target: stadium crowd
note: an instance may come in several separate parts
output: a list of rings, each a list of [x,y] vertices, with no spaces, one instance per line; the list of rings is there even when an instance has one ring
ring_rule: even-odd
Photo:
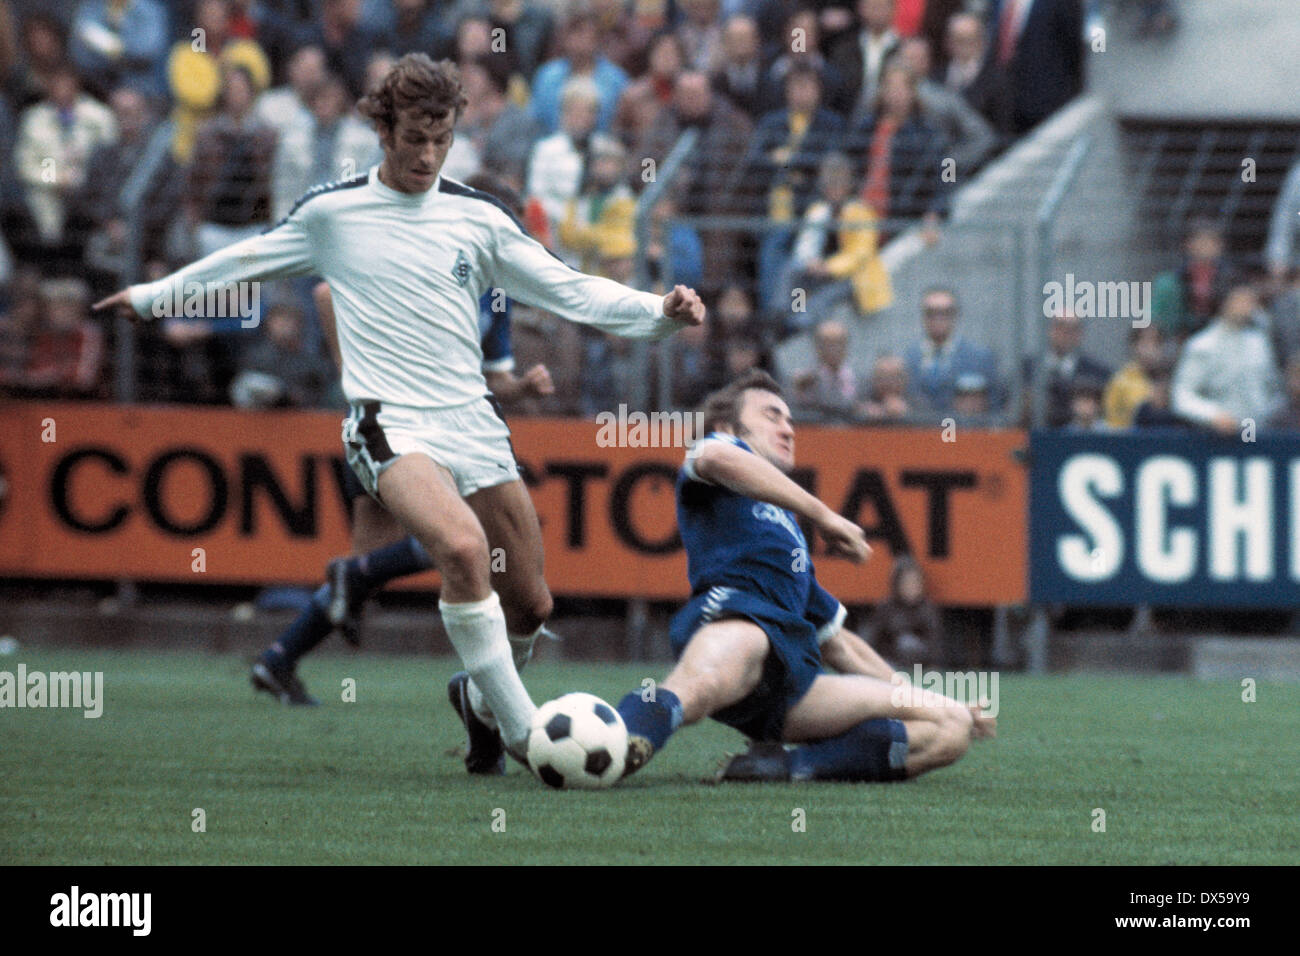
[[[789,335],[812,334],[817,362],[785,379],[801,418],[899,423],[943,416],[1024,420],[1029,411],[1009,408],[1010,374],[1046,383],[1049,424],[1091,429],[1192,422],[1222,429],[1243,418],[1293,427],[1300,423],[1300,284],[1295,282],[1293,229],[1274,230],[1265,298],[1225,256],[1216,223],[1194,222],[1180,267],[1156,278],[1153,326],[1133,334],[1131,362],[1114,371],[1080,351],[1080,320],[1064,314],[1049,319],[1049,352],[1026,363],[962,337],[958,294],[936,285],[917,303],[896,303],[879,250],[903,225],[920,224],[928,238],[943,225],[954,187],[939,171],[948,159],[967,176],[1082,91],[1085,0],[202,0],[93,0],[35,5],[0,0],[0,389],[9,396],[110,398],[114,329],[87,305],[128,278],[150,277],[272,225],[313,185],[363,173],[381,157],[376,135],[352,108],[359,94],[399,56],[416,50],[458,63],[469,100],[443,174],[458,181],[485,174],[520,198],[529,232],[577,268],[635,282],[637,200],[686,129],[697,131],[697,144],[653,209],[645,256],[651,283],[685,282],[705,294],[711,320],[670,341],[671,400],[684,408],[747,367],[771,367],[773,347]],[[239,318],[169,318],[138,330],[136,396],[140,400],[337,407],[341,400],[326,354],[307,280],[270,284],[256,326]],[[527,399],[515,412],[587,414],[616,407],[644,371],[628,343],[520,307],[514,311],[514,350],[521,366],[546,362],[558,387],[553,397]],[[920,310],[916,343],[898,355],[881,355],[864,379],[847,360],[847,325],[890,307]],[[682,224],[680,216],[752,216],[761,229]]]

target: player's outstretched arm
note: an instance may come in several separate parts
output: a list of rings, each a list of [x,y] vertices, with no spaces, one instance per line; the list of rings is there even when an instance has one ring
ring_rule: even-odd
[[[288,220],[267,233],[240,241],[217,251],[155,282],[135,284],[95,303],[94,310],[114,309],[120,314],[135,319],[177,317],[182,305],[199,295],[206,304],[214,293],[223,297],[226,303],[250,301],[251,294],[234,288],[235,284],[305,275],[314,271],[308,239],[297,217]]]
[[[513,299],[554,313],[572,321],[629,338],[663,338],[689,325],[699,325],[704,321],[705,307],[694,290],[678,285],[666,296],[640,291],[607,278],[584,274],[563,263],[522,230],[503,213],[497,213],[494,221],[495,239],[492,250],[491,282]]]
[[[798,485],[775,466],[760,456],[723,441],[710,441],[701,445],[694,464],[695,473],[703,479],[723,486],[739,494],[782,507],[810,520],[826,542],[831,552],[862,564],[870,556],[871,550],[860,527],[837,513]]]

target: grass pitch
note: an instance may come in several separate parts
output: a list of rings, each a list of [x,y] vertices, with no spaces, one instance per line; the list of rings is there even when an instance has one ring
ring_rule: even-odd
[[[460,760],[461,727],[445,701],[445,682],[458,667],[452,659],[325,655],[307,660],[300,673],[324,706],[314,709],[283,708],[249,688],[243,658],[190,653],[36,650],[0,658],[0,670],[104,672],[104,716],[91,720],[72,710],[0,709],[0,862],[15,864],[659,864],[682,863],[1015,864],[1293,864],[1300,856],[1300,732],[1300,687],[1261,684],[1255,703],[1243,703],[1240,683],[1133,677],[1001,677],[998,740],[977,744],[958,765],[902,785],[706,785],[721,755],[741,748],[740,735],[712,722],[685,729],[644,772],[611,792],[551,792],[514,764],[505,778],[468,778]],[[613,702],[646,678],[662,678],[663,665],[581,665],[540,660],[525,675],[536,700],[585,689]],[[356,702],[341,700],[346,678],[356,681]],[[194,832],[195,809],[204,811],[206,832]],[[1097,807],[1105,811],[1105,832],[1094,831]]]

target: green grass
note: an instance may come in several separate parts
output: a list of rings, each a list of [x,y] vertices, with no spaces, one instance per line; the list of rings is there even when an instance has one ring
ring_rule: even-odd
[[[456,753],[461,729],[445,702],[444,682],[456,668],[452,659],[324,656],[308,660],[301,673],[325,705],[309,710],[283,708],[250,690],[241,658],[198,654],[29,650],[0,659],[0,670],[103,670],[106,706],[97,721],[68,710],[0,710],[0,863],[37,864],[824,863],[1283,864],[1299,857],[1300,687],[1260,685],[1257,703],[1242,703],[1240,685],[1167,678],[1002,676],[998,740],[976,745],[959,764],[908,784],[884,786],[815,784],[714,787],[700,782],[741,737],[711,722],[687,729],[641,774],[614,790],[596,793],[550,792],[515,765],[505,778],[469,779]],[[581,688],[612,700],[662,671],[661,665],[578,665],[541,661],[527,673],[530,690],[538,701]],[[339,687],[348,676],[357,681],[357,703],[342,703]],[[206,833],[191,831],[193,808],[206,811]],[[1106,833],[1092,832],[1092,810],[1106,810]],[[806,833],[791,828],[796,808],[806,814]],[[497,809],[504,811],[505,832],[492,830]]]

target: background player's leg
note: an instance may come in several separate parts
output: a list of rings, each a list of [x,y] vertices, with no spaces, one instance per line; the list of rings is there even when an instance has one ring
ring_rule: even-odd
[[[272,694],[287,703],[309,705],[317,703],[308,693],[296,674],[297,661],[317,647],[337,627],[341,627],[349,643],[358,644],[356,612],[369,592],[350,576],[345,558],[330,563],[327,573],[327,582],[314,593],[308,604],[257,660],[252,667],[251,678],[254,687]],[[355,553],[362,554],[407,538],[406,533],[392,516],[363,490],[359,482],[352,478],[353,493],[350,500],[352,545]]]
[[[423,545],[442,574],[442,592],[439,606],[450,640],[499,721],[507,746],[519,753],[524,751],[532,713],[535,709],[513,665],[501,602],[491,587],[487,538],[474,512],[460,496],[450,473],[423,454],[406,454],[389,466],[379,478],[379,494],[391,514]]]
[[[639,690],[627,694],[617,707],[629,732],[629,750],[625,775],[636,771],[664,746],[672,733],[681,725],[693,723],[746,697],[759,683],[768,649],[767,633],[750,620],[730,619],[710,623],[696,631],[685,648],[677,664],[652,695]]]
[[[858,675],[820,675],[805,695],[787,714],[784,739],[791,742],[822,741],[844,735],[866,722],[882,718],[901,721],[907,732],[908,748],[905,769],[909,777],[952,763],[965,753],[971,739],[974,719],[970,708],[951,699],[920,688],[889,683],[875,678]]]

